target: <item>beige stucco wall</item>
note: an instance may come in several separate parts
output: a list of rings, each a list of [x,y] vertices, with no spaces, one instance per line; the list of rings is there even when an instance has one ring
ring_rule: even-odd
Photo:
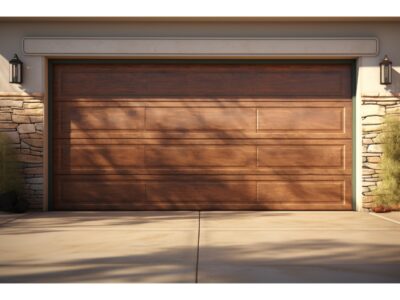
[[[400,93],[400,39],[398,38],[400,30],[400,22],[250,22],[136,22],[81,22],[0,22],[0,91],[5,92],[25,91],[29,93],[44,91],[44,65],[41,57],[33,56],[24,56],[22,50],[22,41],[23,37],[35,36],[90,37],[112,37],[116,36],[129,37],[181,37],[185,36],[198,37],[331,37],[378,37],[380,45],[380,51],[377,57],[364,57],[359,60],[359,90],[362,94],[371,95],[389,95],[393,93]],[[8,84],[8,61],[15,51],[24,63],[25,73],[24,84],[20,87]],[[394,74],[395,84],[387,88],[379,84],[379,76],[378,63],[387,53],[394,63]]]

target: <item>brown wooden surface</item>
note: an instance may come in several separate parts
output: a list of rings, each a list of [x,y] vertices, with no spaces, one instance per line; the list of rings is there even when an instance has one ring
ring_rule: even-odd
[[[351,65],[299,64],[295,65],[191,64],[59,64],[54,66],[53,123],[53,190],[54,208],[60,210],[278,210],[351,210],[352,136]]]

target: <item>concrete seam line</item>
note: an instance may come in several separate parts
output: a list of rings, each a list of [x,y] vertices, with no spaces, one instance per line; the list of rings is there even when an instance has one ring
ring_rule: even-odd
[[[200,229],[201,223],[200,225],[201,215],[201,211],[199,211],[198,218],[198,229],[197,246],[196,262],[195,279],[195,283],[198,283],[198,278],[199,262],[200,244]]]
[[[393,223],[398,224],[400,225],[400,222],[386,217],[380,215],[375,213],[369,213],[370,215],[386,220]]]

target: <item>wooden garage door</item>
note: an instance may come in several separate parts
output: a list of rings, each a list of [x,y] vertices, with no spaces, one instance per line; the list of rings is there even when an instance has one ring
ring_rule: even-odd
[[[307,63],[296,64],[280,63],[269,64],[263,63],[205,62],[109,62],[53,62],[51,66],[53,75],[52,110],[53,119],[51,188],[53,199],[53,208],[59,210],[351,210],[352,135],[351,64]]]

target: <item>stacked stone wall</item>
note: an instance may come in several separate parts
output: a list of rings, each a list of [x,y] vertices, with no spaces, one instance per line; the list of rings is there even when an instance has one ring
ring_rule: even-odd
[[[382,146],[380,138],[382,131],[382,125],[385,115],[398,115],[400,118],[400,97],[372,97],[364,96],[362,99],[361,116],[362,114],[362,138],[363,156],[362,179],[363,207],[368,209],[373,206],[373,193],[380,181],[380,174],[381,172],[379,163],[380,163],[382,155]]]
[[[23,95],[11,95],[0,95],[0,132],[8,136],[17,153],[18,160],[21,162],[24,182],[24,187],[23,194],[29,200],[32,209],[41,209],[43,204],[43,148],[44,114],[43,97],[32,95],[27,96]]]

